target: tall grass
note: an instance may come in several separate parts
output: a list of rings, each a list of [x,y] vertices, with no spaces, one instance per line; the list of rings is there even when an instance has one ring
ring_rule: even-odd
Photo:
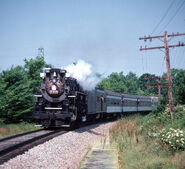
[[[35,127],[34,124],[30,123],[26,123],[12,124],[5,124],[1,123],[0,126],[0,138],[7,136],[9,136],[22,133],[31,131],[39,129],[42,129],[39,127]]]
[[[119,168],[128,169],[157,169],[162,168],[167,169],[172,168],[174,169],[185,168],[185,152],[181,151],[173,152],[169,151],[168,146],[164,145],[157,137],[149,137],[148,133],[149,127],[149,123],[146,121],[143,122],[148,124],[145,127],[141,121],[147,117],[139,116],[134,116],[127,118],[119,120],[110,130],[110,139],[112,144],[116,145],[118,153]],[[155,121],[150,123],[152,123],[154,128],[156,128],[156,123],[158,128],[164,128],[165,124],[158,123],[154,120]],[[153,116],[150,113],[149,117]]]

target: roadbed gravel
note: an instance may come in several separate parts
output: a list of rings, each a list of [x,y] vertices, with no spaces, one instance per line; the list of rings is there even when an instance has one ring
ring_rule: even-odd
[[[45,142],[45,143],[32,148],[23,154],[16,157],[1,165],[0,169],[22,169],[20,168],[29,169],[33,169],[37,168],[42,169],[77,169],[80,167],[80,163],[88,151],[93,145],[96,142],[103,136],[107,135],[109,131],[109,128],[116,122],[107,122],[109,123],[100,124],[96,124],[89,126],[88,126],[75,130],[54,138],[49,141]]]

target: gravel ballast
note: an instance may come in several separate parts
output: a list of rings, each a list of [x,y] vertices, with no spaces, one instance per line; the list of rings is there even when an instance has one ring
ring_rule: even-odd
[[[0,169],[20,169],[22,168],[27,169],[25,168],[33,169],[37,168],[42,169],[78,169],[80,165],[81,160],[82,160],[88,151],[91,146],[99,139],[103,136],[108,134],[109,130],[109,128],[116,122],[108,122],[110,123],[101,124],[97,124],[85,127],[75,130],[54,138],[49,141],[35,147],[31,149],[23,154],[16,157],[12,159],[0,166]]]

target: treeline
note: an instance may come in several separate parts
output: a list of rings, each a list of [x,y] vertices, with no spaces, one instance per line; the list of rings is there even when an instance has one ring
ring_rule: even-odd
[[[153,74],[146,73],[142,75],[138,78],[135,73],[130,72],[125,76],[124,77],[123,72],[117,73],[115,72],[111,74],[106,78],[99,84],[97,86],[98,88],[123,93],[134,94],[152,96],[158,96],[158,88],[156,87],[148,87],[151,86],[158,86],[154,84],[158,82],[158,76],[157,76]],[[171,72],[173,79],[172,78],[173,84],[173,91],[174,103],[177,104],[185,104],[185,70],[179,69],[172,69]],[[162,89],[161,87],[161,94],[163,98],[163,100],[166,104],[168,101],[168,89],[167,87],[163,87]],[[166,78],[167,76],[165,72],[162,76],[161,83],[168,83]],[[168,84],[164,85],[162,86],[168,86],[166,85]],[[153,85],[148,85],[151,84]]]
[[[35,92],[39,90],[40,77],[39,75],[42,70],[45,66],[49,66],[45,62],[43,57],[36,57],[36,59],[24,60],[24,66],[15,66],[17,67],[12,66],[9,70],[5,70],[0,73],[0,122],[9,123],[13,123],[25,121],[32,121],[32,116],[34,101],[34,96]]]
[[[43,57],[37,57],[34,59],[24,60],[25,64],[22,66],[11,67],[9,70],[5,70],[0,73],[0,122],[9,123],[14,123],[24,121],[32,121],[32,116],[34,101],[34,95],[39,89],[41,80],[39,75],[44,67],[52,67],[45,62]],[[123,93],[145,95],[158,96],[158,88],[151,88],[145,83],[157,83],[156,75],[146,73],[139,77],[137,77],[135,73],[130,72],[125,76],[122,72],[118,73],[114,72],[107,77],[102,80],[97,86],[97,88]],[[172,69],[173,83],[173,88],[174,100],[175,104],[185,104],[185,70]],[[168,102],[168,88],[162,88],[161,94],[162,94],[164,102]],[[162,82],[166,82],[168,80],[163,79]],[[166,77],[166,74],[163,74],[163,77]]]

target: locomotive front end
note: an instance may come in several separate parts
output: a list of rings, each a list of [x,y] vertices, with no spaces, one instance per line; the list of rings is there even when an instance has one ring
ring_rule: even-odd
[[[70,86],[68,82],[68,80],[66,76],[66,70],[53,68],[45,68],[43,72],[43,73],[40,74],[41,79],[42,77],[41,87],[39,92],[36,96],[37,100],[36,100],[34,116],[36,123],[42,126],[47,127],[61,127],[68,126],[70,123],[74,115],[73,110],[71,110],[69,104],[74,101],[69,100],[68,96],[71,95],[71,91]]]
[[[66,70],[60,69],[52,69],[46,68],[48,69],[44,69],[44,72],[40,74],[40,75],[43,80],[41,84],[41,92],[42,96],[49,102],[52,103],[56,103],[60,102],[66,98],[66,94],[68,93],[68,87],[67,87],[65,82],[66,80],[65,78]]]

